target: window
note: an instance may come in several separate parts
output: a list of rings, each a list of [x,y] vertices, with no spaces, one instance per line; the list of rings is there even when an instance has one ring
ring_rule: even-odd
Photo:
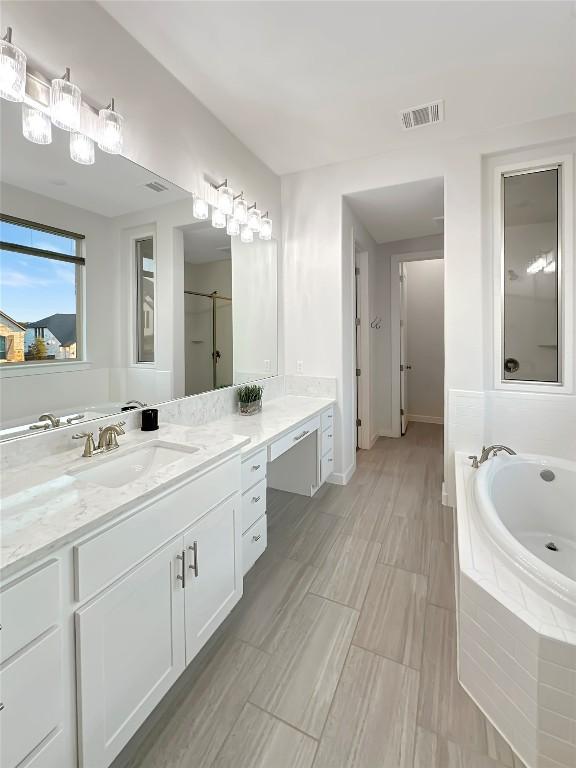
[[[2,214],[0,218],[0,334],[4,340],[1,347],[0,361],[3,365],[33,363],[56,363],[63,360],[82,359],[82,295],[81,290],[85,260],[82,255],[82,243],[84,236],[33,223]]]
[[[155,345],[154,322],[155,300],[155,275],[154,244],[152,236],[135,240],[136,270],[136,287],[137,291],[136,304],[137,344],[136,357],[137,363],[149,363],[155,361]]]

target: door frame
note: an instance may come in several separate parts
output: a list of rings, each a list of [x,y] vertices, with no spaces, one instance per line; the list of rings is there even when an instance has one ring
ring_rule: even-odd
[[[363,449],[368,449],[372,447],[370,437],[370,348],[369,325],[369,278],[368,251],[364,250],[354,242],[354,295],[353,318],[354,346],[353,366],[355,399],[354,422],[354,428],[356,436],[356,448]],[[361,376],[355,376],[359,361]],[[356,421],[358,417],[361,421],[361,427],[356,427]],[[360,321],[360,325],[356,326],[356,316]],[[357,267],[360,271],[357,276],[356,272]]]
[[[401,362],[400,355],[400,275],[399,270],[401,262],[421,261],[443,259],[444,255],[443,251],[429,251],[400,254],[395,254],[390,257],[390,318],[391,340],[391,370],[393,374],[391,378],[391,437],[401,437],[401,417],[400,366]]]

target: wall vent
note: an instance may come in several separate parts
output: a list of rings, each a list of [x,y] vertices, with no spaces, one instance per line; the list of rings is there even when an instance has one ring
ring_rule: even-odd
[[[155,192],[163,192],[168,190],[168,187],[156,181],[155,181],[145,184],[144,186]]]
[[[442,99],[434,102],[406,109],[400,113],[402,126],[404,130],[409,130],[431,124],[442,122],[444,119],[444,103]]]

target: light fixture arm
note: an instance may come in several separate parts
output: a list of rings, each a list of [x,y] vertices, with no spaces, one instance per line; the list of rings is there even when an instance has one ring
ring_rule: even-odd
[[[257,204],[255,201],[254,203],[248,206],[248,211],[252,209],[256,209],[257,205]]]
[[[244,193],[242,190],[241,192],[233,197],[233,200],[244,199]]]
[[[108,110],[115,111],[115,100],[113,96],[106,108]]]
[[[60,79],[66,81],[66,82],[70,82],[70,69],[71,68],[67,67],[64,73]]]
[[[4,35],[2,39],[7,42],[11,44],[12,44],[12,36],[13,30],[11,26],[8,26],[6,30],[6,34]]]
[[[224,181],[219,184],[216,184],[212,182],[210,182],[210,186],[217,190],[221,189],[223,187],[227,187],[228,185],[228,179],[225,179]]]

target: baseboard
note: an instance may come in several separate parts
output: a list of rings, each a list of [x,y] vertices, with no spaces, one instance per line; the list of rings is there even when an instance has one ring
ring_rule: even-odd
[[[348,484],[354,473],[356,469],[356,465],[352,464],[344,473],[332,473],[326,482],[333,484],[340,485],[344,485]]]
[[[443,424],[445,419],[441,416],[429,416],[413,414],[408,414],[407,418],[409,422],[416,422],[438,424]]]
[[[392,431],[388,430],[383,430],[378,433],[378,437],[382,437],[393,438],[398,437]]]
[[[442,484],[442,505],[445,506],[450,507],[454,506],[449,502],[451,501],[447,490],[445,481],[443,481]]]

